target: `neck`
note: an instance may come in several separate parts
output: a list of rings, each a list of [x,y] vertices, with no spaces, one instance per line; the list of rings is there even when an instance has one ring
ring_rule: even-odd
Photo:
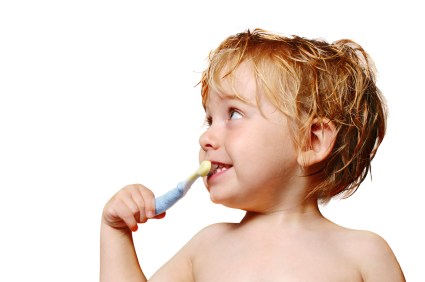
[[[324,218],[319,209],[318,204],[316,200],[312,200],[310,201],[292,205],[282,206],[276,207],[272,209],[259,212],[257,211],[247,211],[245,217],[242,219],[241,224],[248,224],[252,223],[261,222],[274,225],[274,224],[297,225],[302,225],[321,218],[322,219]]]

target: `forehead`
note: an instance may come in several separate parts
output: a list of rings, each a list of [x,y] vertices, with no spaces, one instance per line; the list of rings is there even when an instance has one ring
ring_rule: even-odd
[[[218,76],[214,80],[210,81],[208,97],[206,103],[206,107],[210,99],[237,99],[250,104],[255,104],[258,99],[258,90],[257,83],[252,63],[248,62],[242,62],[233,70],[229,69],[229,67],[224,68]]]

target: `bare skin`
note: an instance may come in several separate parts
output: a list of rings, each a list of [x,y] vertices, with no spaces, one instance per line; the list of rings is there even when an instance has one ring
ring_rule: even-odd
[[[405,281],[397,260],[387,243],[376,234],[366,231],[351,230],[337,225],[323,217],[315,204],[310,204],[299,208],[267,214],[248,213],[239,224],[224,223],[212,225],[201,231],[191,240],[148,281],[206,281],[314,281],[318,282],[325,281],[363,282],[386,281],[391,282]],[[132,240],[131,228],[113,228],[103,219],[101,247],[102,252],[101,269],[101,281],[147,281],[139,265]],[[148,189],[140,185],[131,185],[119,192],[116,197],[128,190],[141,190]],[[143,223],[147,218],[137,219]]]
[[[328,155],[334,143],[336,131],[331,121],[324,126],[311,125],[311,147],[302,151],[297,149],[291,144],[287,118],[281,113],[257,91],[249,66],[242,64],[236,74],[238,78],[234,87],[244,97],[244,102],[229,95],[211,94],[207,103],[206,112],[210,127],[200,138],[200,160],[210,160],[213,164],[213,174],[204,180],[212,202],[247,211],[245,216],[239,224],[220,223],[210,226],[201,231],[161,268],[153,276],[149,281],[246,282],[277,281],[298,282],[302,281],[327,282],[404,282],[404,277],[396,258],[385,240],[373,233],[348,229],[337,225],[323,217],[318,208],[318,199],[304,200],[315,181],[314,177],[300,177],[300,175],[309,175],[309,169],[324,160]],[[132,231],[137,231],[137,224],[154,218],[154,194],[143,185],[128,185],[116,194],[106,205],[103,212],[101,231],[101,281],[147,281],[139,264],[132,240]]]
[[[397,262],[386,243],[378,236],[369,232],[349,230],[338,226],[328,221],[316,211],[301,215],[302,220],[292,219],[285,214],[257,215],[248,214],[240,224],[223,224],[211,227],[200,236],[198,244],[203,246],[202,254],[194,255],[193,264],[193,281],[346,281],[404,281]]]

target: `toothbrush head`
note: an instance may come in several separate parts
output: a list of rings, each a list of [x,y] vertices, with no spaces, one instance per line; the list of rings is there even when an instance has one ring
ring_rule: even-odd
[[[187,178],[186,185],[187,186],[188,186],[192,185],[195,180],[199,177],[207,176],[211,169],[211,162],[209,161],[203,161],[195,172]]]
[[[196,174],[203,177],[204,176],[208,175],[211,169],[211,162],[209,161],[203,161],[200,165],[197,171],[196,170]]]

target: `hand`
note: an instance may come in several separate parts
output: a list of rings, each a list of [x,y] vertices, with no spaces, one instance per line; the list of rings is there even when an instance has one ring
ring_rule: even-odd
[[[157,219],[165,217],[165,213],[155,216],[155,197],[151,190],[139,184],[133,184],[125,187],[118,192],[108,201],[103,210],[102,221],[106,224],[116,229],[123,229],[127,228],[134,232],[138,229],[138,223],[145,223],[148,219],[155,218]]]

